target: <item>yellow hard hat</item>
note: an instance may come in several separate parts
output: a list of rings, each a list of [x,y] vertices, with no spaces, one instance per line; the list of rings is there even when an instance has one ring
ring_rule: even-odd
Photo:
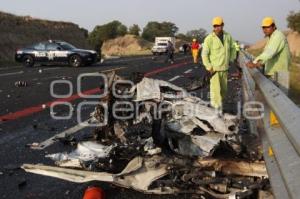
[[[191,41],[196,42],[197,40],[195,38]]]
[[[213,18],[212,23],[213,27],[215,25],[221,25],[225,22],[223,22],[223,18],[221,17],[216,17],[214,18]]]
[[[271,24],[275,24],[275,22],[273,18],[271,17],[265,17],[262,21],[261,27],[262,26],[263,27],[267,27],[273,25]]]

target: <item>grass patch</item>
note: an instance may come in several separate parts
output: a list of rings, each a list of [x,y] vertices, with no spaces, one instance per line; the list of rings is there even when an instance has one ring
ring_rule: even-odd
[[[21,65],[22,64],[12,61],[0,61],[0,67],[4,67],[17,66]]]
[[[300,71],[300,65],[297,63],[300,63],[300,62],[296,63],[297,62],[293,62],[290,69],[290,89],[289,96],[296,104],[300,105]]]
[[[293,56],[292,59],[292,61],[298,64],[300,64],[300,57]]]

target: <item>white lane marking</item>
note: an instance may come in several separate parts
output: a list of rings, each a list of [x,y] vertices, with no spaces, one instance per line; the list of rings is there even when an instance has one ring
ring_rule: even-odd
[[[65,79],[72,79],[72,77],[66,76],[49,76],[51,77],[37,78],[32,79],[32,81],[42,81],[54,79],[54,80]]]
[[[193,69],[190,69],[184,72],[186,74],[192,72]]]
[[[43,71],[50,70],[61,69],[61,67],[53,67],[49,68],[46,68],[42,69],[44,68],[38,69]]]
[[[38,146],[31,146],[32,149],[41,150],[47,147],[48,147],[58,141],[58,138],[63,138],[67,135],[70,135],[75,133],[84,128],[88,127],[88,125],[77,124],[77,125],[70,128],[58,134],[57,134],[50,138],[38,144]],[[89,119],[85,121],[82,123],[86,124],[88,123]]]
[[[176,76],[168,80],[170,82],[174,81],[182,76]]]
[[[0,74],[0,77],[5,76],[15,75],[22,74],[25,72],[23,71],[17,71],[19,72],[6,73]]]

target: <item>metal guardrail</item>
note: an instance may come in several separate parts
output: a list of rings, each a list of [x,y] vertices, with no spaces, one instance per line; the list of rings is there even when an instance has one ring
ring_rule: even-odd
[[[264,109],[260,110],[259,114],[263,114],[262,118],[258,120],[248,120],[251,132],[255,134],[259,134],[262,140],[263,152],[274,195],[277,199],[288,198],[296,199],[300,197],[300,110],[272,81],[267,78],[257,69],[248,69],[245,65],[245,63],[254,58],[246,52],[242,52],[239,58],[239,62],[243,72],[243,97],[245,102],[252,101],[258,101],[264,103]],[[274,125],[270,123],[270,114],[271,110],[275,115],[280,124]]]

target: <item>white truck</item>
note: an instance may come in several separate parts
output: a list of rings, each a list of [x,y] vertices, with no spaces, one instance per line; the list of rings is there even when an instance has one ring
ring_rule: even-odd
[[[152,51],[153,55],[158,55],[159,53],[159,55],[163,54],[167,52],[167,45],[169,40],[173,45],[175,49],[175,41],[176,41],[175,37],[155,37],[155,43],[153,47],[152,46]]]

